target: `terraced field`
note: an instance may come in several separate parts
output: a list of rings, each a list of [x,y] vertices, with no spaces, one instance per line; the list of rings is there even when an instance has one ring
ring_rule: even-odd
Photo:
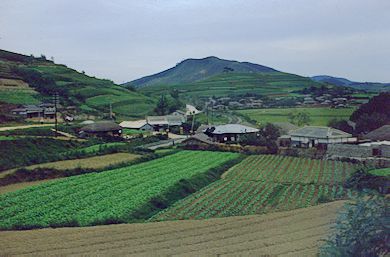
[[[335,109],[327,107],[309,107],[307,108],[279,108],[257,109],[248,109],[238,110],[237,113],[245,115],[258,122],[263,124],[269,122],[271,123],[276,122],[289,122],[289,113],[296,113],[300,112],[307,113],[310,118],[309,125],[327,126],[329,121],[333,119],[348,119],[355,109],[356,108],[350,107],[352,108]]]
[[[7,256],[162,256],[266,256],[301,257],[317,255],[319,245],[322,244],[336,218],[336,214],[345,202],[337,201],[312,207],[263,215],[242,216],[216,219],[158,222],[139,224],[126,224],[99,226],[82,228],[69,228],[47,229],[24,231],[0,231],[0,256]]]
[[[250,156],[224,174],[222,179],[215,182],[175,204],[171,207],[155,215],[152,219],[157,221],[181,219],[199,219],[264,213],[279,210],[288,210],[307,207],[323,202],[346,198],[352,192],[344,188],[342,183],[353,174],[357,167],[349,163],[334,161],[328,161],[270,155]]]
[[[66,226],[84,226],[100,224],[129,222],[143,219],[156,212],[152,205],[152,201],[165,194],[170,193],[179,181],[188,180],[195,176],[202,174],[227,162],[235,159],[240,155],[235,153],[188,151],[181,152],[140,164],[98,173],[93,173],[65,178],[31,187],[11,193],[0,195],[0,229],[13,229],[18,228],[23,229],[53,226],[57,227]]]

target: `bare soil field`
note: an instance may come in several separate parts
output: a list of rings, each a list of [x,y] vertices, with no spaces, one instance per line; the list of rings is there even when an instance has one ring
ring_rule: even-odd
[[[319,247],[329,232],[338,211],[346,201],[338,201],[307,208],[261,215],[253,215],[201,220],[172,221],[137,224],[125,224],[77,228],[65,228],[22,231],[6,231],[0,232],[0,256],[140,256],[295,256],[316,256]]]

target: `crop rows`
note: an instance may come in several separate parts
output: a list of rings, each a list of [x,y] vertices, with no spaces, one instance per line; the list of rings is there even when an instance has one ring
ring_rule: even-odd
[[[189,179],[195,175],[203,173],[239,156],[233,153],[183,151],[166,157],[135,165],[103,172],[71,177],[43,184],[0,196],[0,228],[7,229],[18,227],[39,227],[73,225],[83,226],[97,224],[115,222],[125,222],[130,220],[133,213],[139,210],[153,198],[167,192],[174,184],[183,179]]]
[[[356,167],[348,163],[269,155],[265,156],[251,156],[235,166],[225,173],[222,179],[213,183],[194,194],[177,202],[171,207],[155,215],[151,220],[196,219],[265,213],[276,210],[287,210],[312,206],[318,203],[347,197],[351,193],[343,187],[342,182],[353,173]]]

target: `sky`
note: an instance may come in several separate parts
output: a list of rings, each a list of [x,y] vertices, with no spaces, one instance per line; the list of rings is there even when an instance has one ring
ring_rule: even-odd
[[[54,57],[55,62],[63,64],[96,77],[110,79],[118,83],[122,83],[165,70],[188,58],[201,58],[209,56],[216,56],[224,59],[253,62],[287,72],[306,76],[321,75],[325,74],[347,78],[356,81],[390,82],[390,0],[222,0],[64,0],[0,0],[0,49],[36,56],[43,54],[49,58]]]

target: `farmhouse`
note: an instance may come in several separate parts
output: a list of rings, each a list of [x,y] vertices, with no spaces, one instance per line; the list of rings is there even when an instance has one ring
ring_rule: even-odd
[[[213,141],[218,142],[224,143],[225,142],[234,142],[238,141],[241,135],[257,133],[259,132],[259,129],[254,128],[247,126],[246,126],[239,124],[225,124],[227,125],[212,126],[206,129],[205,129],[204,133],[210,137],[211,137]]]
[[[30,118],[28,119],[35,118],[50,119],[54,119],[55,117],[55,108],[53,104],[41,104],[39,105],[25,105],[19,108],[13,109],[11,111],[12,114],[17,115],[23,116],[25,118]]]
[[[341,144],[329,145],[328,149],[326,154],[328,159],[336,159],[345,158],[354,159],[375,165],[379,166],[390,167],[390,141],[381,141],[377,142],[369,142],[356,145],[357,144]]]
[[[344,132],[340,130],[328,127],[309,126],[305,126],[305,127],[294,130],[290,132],[291,145],[294,147],[300,147],[305,148],[316,147],[327,148],[327,144],[349,143],[358,141],[351,134]]]
[[[100,122],[95,122],[91,124],[89,124],[81,128],[79,132],[80,136],[84,137],[87,136],[121,136],[122,132],[122,127],[115,123],[116,122],[108,121],[98,121]]]
[[[364,139],[368,139],[372,141],[383,141],[385,140],[390,141],[390,125],[385,125],[383,126],[370,132],[364,136],[363,137]]]
[[[153,129],[153,127],[145,120],[138,120],[136,121],[124,121],[119,124],[122,128],[126,128],[131,129],[143,131],[152,131]]]
[[[146,120],[148,124],[149,124],[155,129],[153,130],[159,131],[165,129],[169,129],[169,127],[177,126],[181,126],[185,121],[183,117],[184,116],[176,115],[167,115],[165,116],[147,116]]]

